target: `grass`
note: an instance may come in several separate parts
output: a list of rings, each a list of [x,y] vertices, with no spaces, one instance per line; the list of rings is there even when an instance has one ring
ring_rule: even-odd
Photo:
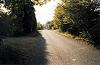
[[[37,33],[31,33],[25,36],[12,37],[8,37],[5,39],[3,39],[3,43],[1,44],[0,42],[0,65],[46,65],[47,61],[46,56],[47,55],[46,48],[46,44],[45,40],[39,32],[35,32]]]
[[[21,64],[25,64],[23,65],[27,64],[28,60],[30,57],[30,52],[32,52],[32,48],[33,49],[35,45],[35,40],[37,40],[33,37],[9,37],[5,39],[4,38],[3,43],[0,47],[0,64],[14,64],[18,65]]]
[[[54,30],[60,34],[69,38],[74,38],[72,39],[80,40],[92,43],[91,41],[86,38],[81,37],[79,36],[71,35],[70,33],[66,32],[62,32],[58,30]]]

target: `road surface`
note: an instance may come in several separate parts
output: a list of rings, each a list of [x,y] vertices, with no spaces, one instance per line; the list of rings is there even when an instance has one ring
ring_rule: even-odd
[[[37,54],[39,54],[38,57],[35,58],[40,61],[36,61],[36,59],[34,60],[38,63],[35,63],[35,65],[100,65],[100,50],[95,49],[93,46],[89,45],[85,42],[81,41],[68,38],[58,34],[56,32],[49,30],[43,30],[39,31],[43,39],[40,39],[40,38],[36,41],[39,43],[38,46],[40,43],[40,47],[39,47],[41,50],[40,49],[41,52],[38,51]],[[44,47],[44,46],[41,45],[45,45],[45,47],[43,50],[41,49]],[[41,56],[42,56],[42,58],[38,58]],[[45,52],[44,50],[45,49]]]

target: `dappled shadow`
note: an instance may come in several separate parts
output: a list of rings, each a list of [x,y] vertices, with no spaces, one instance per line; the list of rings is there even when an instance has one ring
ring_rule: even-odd
[[[11,42],[12,44],[7,43],[10,42],[8,41],[10,40],[7,41],[6,42],[6,43],[4,42],[5,43],[0,46],[0,65],[10,65],[8,64],[13,65],[46,65],[48,61],[47,60],[46,55],[47,57],[48,52],[46,52],[46,41],[45,40],[40,33],[35,34],[38,36],[33,37],[33,34],[29,34],[25,36],[17,37],[10,37],[15,40],[16,39],[17,39],[18,42],[11,40],[10,39]],[[12,45],[14,42],[15,45]],[[19,40],[20,38],[20,41],[18,41]],[[17,44],[15,44],[16,42]],[[30,40],[27,40],[28,39]]]

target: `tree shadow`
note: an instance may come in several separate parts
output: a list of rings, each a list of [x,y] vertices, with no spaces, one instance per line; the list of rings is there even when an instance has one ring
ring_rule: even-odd
[[[46,50],[46,41],[42,36],[41,34],[37,32],[36,36],[35,36],[35,43],[30,43],[30,41],[27,45],[27,43],[23,45],[21,46],[23,47],[19,46],[20,48],[18,48],[14,46],[8,44],[4,44],[1,46],[0,47],[0,65],[47,65],[48,60],[47,62],[47,56],[48,52]],[[26,39],[30,38],[34,38],[31,34],[25,36],[22,38],[26,38]],[[24,50],[22,48],[26,48]],[[14,43],[16,43],[15,41]]]
[[[35,65],[47,65],[48,59],[47,61],[47,56],[48,52],[45,50],[47,49],[46,46],[46,41],[39,32],[38,35],[36,37],[36,45],[33,50],[33,52],[32,63],[30,64]]]

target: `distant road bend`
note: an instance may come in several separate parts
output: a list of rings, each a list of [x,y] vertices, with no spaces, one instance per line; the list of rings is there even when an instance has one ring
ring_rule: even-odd
[[[44,65],[100,65],[100,50],[95,49],[95,48],[90,45],[86,44],[86,42],[81,41],[68,38],[58,34],[55,32],[51,30],[41,30],[39,31],[42,36],[45,40],[46,44],[46,52],[48,52],[47,57],[46,55],[47,62],[48,60],[47,64]],[[41,63],[40,65],[42,65]]]

